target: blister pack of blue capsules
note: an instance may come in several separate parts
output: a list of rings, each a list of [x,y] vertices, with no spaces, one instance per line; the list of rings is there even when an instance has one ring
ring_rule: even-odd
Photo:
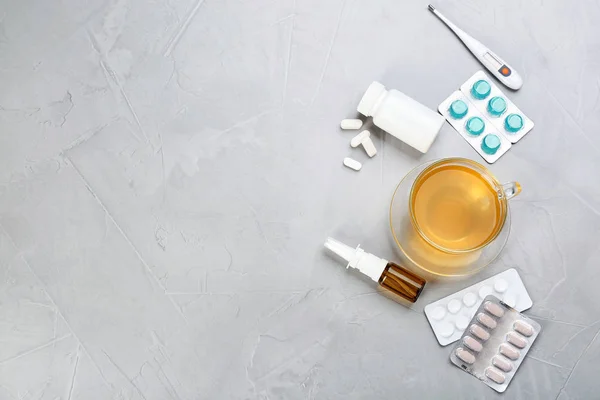
[[[517,142],[533,129],[534,123],[511,101],[507,97],[489,77],[482,71],[478,71],[461,86],[460,90],[470,102],[494,125],[495,129],[512,143]]]
[[[495,162],[511,148],[511,142],[504,135],[500,134],[497,129],[481,111],[471,103],[466,95],[460,91],[456,91],[439,105],[438,110],[446,119],[458,132],[487,162],[491,164]]]

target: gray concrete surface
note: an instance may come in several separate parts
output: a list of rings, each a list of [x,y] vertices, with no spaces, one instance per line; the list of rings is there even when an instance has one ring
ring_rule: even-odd
[[[535,129],[490,169],[503,180],[520,180],[524,193],[512,202],[513,232],[498,262],[466,281],[433,281],[411,310],[392,302],[324,253],[322,243],[328,234],[385,257],[396,258],[389,231],[387,211],[394,187],[410,168],[426,160],[449,156],[481,159],[447,124],[426,156],[377,131],[374,139],[380,153],[372,160],[347,145],[352,134],[339,131],[338,121],[351,115],[363,91],[372,80],[379,80],[433,108],[481,66],[426,8],[427,1],[363,0],[61,0],[2,0],[0,12],[0,399],[489,399],[599,399],[600,323],[600,2],[592,0],[437,1],[438,8],[509,61],[525,78],[523,89],[509,95],[536,123]],[[425,304],[510,267],[518,268],[535,303],[528,314],[543,324],[543,332],[503,397],[448,363],[449,348],[439,347],[422,312]],[[365,163],[360,174],[342,167],[342,158],[349,155]]]

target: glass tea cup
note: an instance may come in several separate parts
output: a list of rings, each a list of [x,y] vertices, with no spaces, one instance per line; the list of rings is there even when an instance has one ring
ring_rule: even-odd
[[[521,192],[520,183],[514,182],[502,185],[487,168],[471,160],[460,158],[448,158],[430,162],[419,166],[408,173],[395,190],[390,207],[390,224],[394,240],[408,264],[438,276],[461,276],[473,274],[488,265],[498,256],[505,245],[510,231],[510,211],[507,201]]]

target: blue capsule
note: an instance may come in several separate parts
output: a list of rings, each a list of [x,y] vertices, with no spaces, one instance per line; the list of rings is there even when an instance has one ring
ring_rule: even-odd
[[[488,103],[487,109],[490,114],[497,117],[498,116],[502,115],[506,110],[507,106],[506,100],[504,98],[496,96],[496,97],[491,98],[489,102]]]
[[[485,124],[481,117],[472,117],[467,121],[466,125],[466,129],[471,135],[478,136],[483,132],[485,128]]]
[[[499,137],[497,135],[493,134],[488,134],[483,139],[481,144],[481,148],[486,154],[491,155],[495,154],[497,152],[501,145],[501,141]]]
[[[482,100],[488,97],[491,91],[491,86],[487,81],[483,80],[478,80],[478,81],[474,83],[471,89],[471,93],[476,99],[481,100]]]
[[[509,114],[505,119],[505,124],[504,122],[505,128],[506,130],[511,133],[515,133],[519,131],[523,126],[524,124],[523,119],[520,115],[516,114]]]
[[[456,119],[460,119],[462,118],[466,115],[468,111],[468,107],[466,103],[464,101],[460,100],[456,100],[451,103],[451,104],[449,108],[449,112],[452,117]]]

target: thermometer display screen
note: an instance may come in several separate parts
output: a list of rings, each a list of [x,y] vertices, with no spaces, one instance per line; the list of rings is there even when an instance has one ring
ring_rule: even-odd
[[[488,52],[483,55],[483,58],[489,63],[490,63],[492,69],[498,70],[502,67],[503,63],[501,62],[491,54]]]

